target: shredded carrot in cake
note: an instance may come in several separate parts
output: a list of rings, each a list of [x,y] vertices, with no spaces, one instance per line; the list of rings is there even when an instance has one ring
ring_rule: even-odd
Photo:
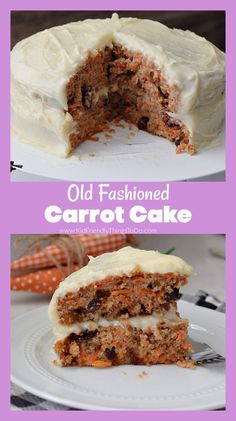
[[[184,346],[182,347],[186,349],[191,348],[191,344],[189,342],[185,341],[186,342],[183,342],[182,346]]]
[[[100,368],[104,368],[109,367],[113,364],[111,363],[113,362],[109,361],[95,360],[91,365],[94,367]]]
[[[118,295],[117,297],[118,301],[123,302],[129,302],[130,300],[130,298],[126,296]]]
[[[167,360],[165,355],[163,353],[161,356],[160,354],[158,361],[161,363],[166,363]]]
[[[111,295],[114,296],[122,294],[129,294],[132,292],[128,289],[122,289],[124,290],[120,289],[122,290],[117,290],[113,291]]]
[[[114,124],[118,124],[122,119],[122,116],[117,116],[114,120]]]
[[[109,125],[107,124],[100,124],[102,125],[97,125],[95,128],[96,131],[99,132],[104,131],[108,129],[109,129]]]
[[[122,295],[122,294],[127,295],[144,295],[148,293],[149,292],[148,289],[144,288],[142,289],[133,290],[125,289],[117,290],[113,291],[111,295],[113,296]],[[163,293],[157,292],[155,293],[157,297]]]
[[[181,340],[185,338],[186,333],[184,332],[180,332],[177,337],[180,341]]]
[[[99,137],[93,136],[89,137],[85,140],[97,142],[99,141]]]

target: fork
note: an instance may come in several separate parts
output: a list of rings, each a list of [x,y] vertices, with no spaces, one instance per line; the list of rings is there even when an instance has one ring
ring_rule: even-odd
[[[189,342],[193,345],[194,352],[190,353],[190,357],[199,365],[206,364],[224,362],[225,358],[221,355],[215,352],[209,345],[205,343],[201,343],[196,341],[191,338]]]

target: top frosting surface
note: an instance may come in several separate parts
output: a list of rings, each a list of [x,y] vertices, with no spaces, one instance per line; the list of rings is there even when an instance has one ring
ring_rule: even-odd
[[[212,44],[205,39],[189,31],[171,29],[158,22],[134,18],[120,18],[115,13],[111,19],[98,19],[71,23],[61,26],[51,28],[38,33],[20,42],[12,50],[12,74],[16,80],[37,86],[41,89],[58,95],[58,81],[62,85],[81,63],[86,59],[88,50],[96,50],[102,48],[114,42],[120,42],[130,48],[141,51],[155,61],[161,69],[168,64],[168,76],[172,83],[178,83],[183,75],[184,69],[188,68],[188,77],[184,73],[184,78],[192,79],[194,74],[203,72],[207,73],[221,70],[224,62],[224,54]]]
[[[206,66],[210,66],[213,68],[217,68],[224,60],[224,54],[212,44],[204,38],[199,36],[188,30],[172,29],[156,21],[136,19],[125,19],[126,18],[120,20],[123,22],[121,29],[117,35],[117,37],[125,40],[130,43],[135,43],[135,39],[142,43],[146,43],[149,47],[147,51],[150,55],[161,55],[167,59],[170,65],[175,63],[182,66],[186,65],[195,71],[206,70]]]
[[[106,253],[95,258],[91,256],[88,265],[68,276],[59,286],[55,293],[57,295],[63,295],[68,292],[73,292],[92,283],[106,278],[112,276],[130,276],[135,273],[139,272],[150,273],[150,274],[157,273],[163,274],[168,273],[173,273],[176,275],[183,275],[190,276],[192,269],[183,259],[175,256],[162,254],[157,251],[149,251],[137,249],[130,247],[125,247],[116,252]]]
[[[103,20],[87,20],[83,22],[76,22],[51,28],[37,33],[32,36],[21,41],[12,49],[12,74],[18,81],[30,83],[52,90],[56,82],[56,93],[58,93],[58,82],[68,78],[82,62],[86,59],[88,50],[96,50],[110,44],[112,40],[112,34],[117,26],[116,21],[109,19]],[[27,74],[24,73],[27,69]]]

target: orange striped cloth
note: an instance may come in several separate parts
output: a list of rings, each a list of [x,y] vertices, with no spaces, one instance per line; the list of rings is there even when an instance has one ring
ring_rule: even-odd
[[[11,271],[12,275],[11,282],[11,289],[15,291],[27,291],[48,294],[52,294],[60,282],[73,271],[79,269],[83,264],[76,259],[76,254],[72,255],[73,265],[67,266],[68,257],[64,249],[55,242],[43,248],[34,254],[25,256],[11,262]],[[122,234],[79,234],[77,235],[69,236],[77,240],[82,246],[84,255],[98,256],[103,253],[117,250],[125,246],[129,241],[134,242],[134,236]]]

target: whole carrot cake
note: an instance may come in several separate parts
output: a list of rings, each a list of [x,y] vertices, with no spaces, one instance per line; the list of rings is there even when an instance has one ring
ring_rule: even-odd
[[[120,18],[115,13],[112,18],[101,20],[87,20],[54,27],[36,34],[18,43],[13,49],[11,56],[11,70],[12,128],[18,139],[63,156],[68,156],[79,144],[107,127],[107,122],[117,118],[121,118],[149,133],[167,138],[176,146],[177,153],[186,151],[191,154],[195,153],[199,147],[208,143],[218,135],[222,128],[224,120],[225,88],[225,54],[205,39],[189,31],[171,29],[158,22],[133,18]]]
[[[181,318],[178,312],[176,301],[179,295],[179,288],[187,282],[188,277],[191,273],[191,267],[179,257],[162,254],[156,251],[147,251],[126,247],[118,251],[101,255],[95,258],[90,258],[88,265],[72,274],[61,283],[52,298],[49,308],[49,317],[54,326],[54,333],[57,338],[54,348],[58,358],[57,363],[62,366],[84,366],[105,367],[124,364],[147,365],[176,363],[183,366],[191,365],[188,353],[192,348],[186,339],[188,326],[188,321]]]

